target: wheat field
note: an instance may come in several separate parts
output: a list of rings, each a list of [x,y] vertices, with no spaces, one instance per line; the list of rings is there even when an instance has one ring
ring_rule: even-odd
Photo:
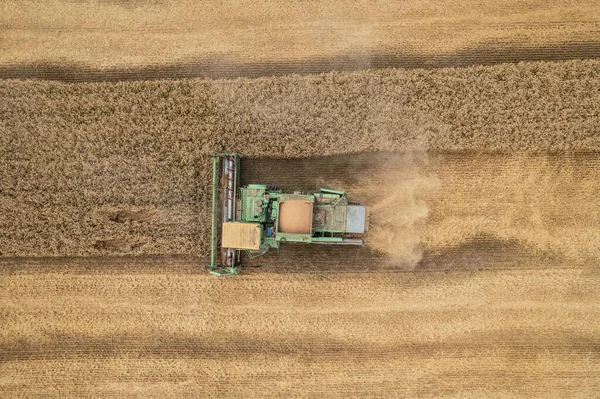
[[[4,1],[0,5],[0,397],[178,397],[535,398],[596,397],[600,389],[600,126],[600,11],[597,2],[518,1],[350,1],[168,2],[55,0],[50,2]],[[291,191],[325,186],[347,190],[352,198],[369,206],[371,220],[364,247],[283,245],[280,252],[244,262],[242,275],[226,280],[207,275],[210,183],[209,154],[224,151],[242,154],[241,182],[274,184]]]
[[[0,128],[0,182],[4,190],[0,202],[0,254],[4,256],[40,256],[205,254],[207,241],[207,202],[210,186],[208,154],[233,150],[245,157],[246,181],[276,184],[308,176],[302,189],[314,189],[319,183],[342,187],[364,197],[384,183],[392,186],[386,193],[410,188],[403,179],[424,179],[406,198],[425,201],[432,214],[423,230],[423,244],[431,251],[479,236],[492,236],[504,241],[516,239],[539,249],[556,249],[572,256],[597,259],[599,167],[596,153],[600,147],[600,61],[572,61],[430,70],[391,70],[253,79],[64,84],[59,82],[0,81],[0,110],[3,122]],[[279,169],[286,170],[285,157],[332,157],[288,166],[287,174],[277,175]],[[353,163],[334,156],[360,152],[366,154]],[[274,156],[282,160],[263,167],[253,161]],[[496,207],[489,204],[504,193],[507,199]],[[574,221],[566,223],[560,215],[566,208]],[[377,151],[390,151],[398,156],[368,155]],[[372,172],[386,165],[384,177]],[[404,241],[417,236],[407,232]],[[269,173],[251,175],[265,168]],[[443,155],[459,151],[460,156]]]

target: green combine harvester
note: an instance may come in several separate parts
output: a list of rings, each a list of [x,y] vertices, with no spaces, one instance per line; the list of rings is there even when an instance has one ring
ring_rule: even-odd
[[[346,193],[338,190],[321,189],[313,193],[284,193],[277,187],[261,184],[239,185],[240,157],[236,154],[212,154],[213,167],[211,252],[210,273],[221,276],[238,274],[241,252],[245,251],[248,257],[252,258],[263,255],[272,248],[278,251],[281,243],[295,243],[341,245],[363,245],[363,241],[360,237],[366,231],[367,223],[366,206],[350,202]]]

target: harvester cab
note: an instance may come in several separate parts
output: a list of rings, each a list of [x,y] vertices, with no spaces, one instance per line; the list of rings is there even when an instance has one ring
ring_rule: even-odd
[[[212,156],[213,168],[212,198],[211,253],[210,273],[221,276],[239,274],[241,252],[245,252],[249,258],[265,255],[271,248],[278,251],[281,243],[296,243],[342,245],[363,245],[363,241],[360,237],[366,231],[367,225],[366,206],[351,202],[344,191],[327,189],[321,189],[312,193],[284,193],[277,187],[261,184],[249,184],[241,187],[239,183],[240,157],[236,154],[218,154]]]

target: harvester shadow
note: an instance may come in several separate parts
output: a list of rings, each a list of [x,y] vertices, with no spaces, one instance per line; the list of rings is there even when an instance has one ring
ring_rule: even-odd
[[[344,272],[363,272],[383,270],[393,267],[384,255],[367,247],[353,246],[303,244],[299,243],[295,244],[282,244],[279,253],[273,249],[265,255],[250,260],[246,255],[242,255],[243,274],[266,273],[291,273]]]
[[[469,238],[455,246],[425,251],[422,259],[414,271],[442,271],[465,270],[491,270],[546,268],[553,265],[564,265],[565,261],[564,257],[550,251],[529,248],[517,239],[506,240],[487,234],[481,234]]]

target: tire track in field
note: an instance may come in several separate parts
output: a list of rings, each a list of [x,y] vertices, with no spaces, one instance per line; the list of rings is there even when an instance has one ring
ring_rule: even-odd
[[[289,356],[306,359],[335,360],[352,359],[391,360],[399,357],[408,358],[430,357],[459,358],[498,357],[523,359],[535,357],[542,352],[547,356],[587,355],[596,360],[600,360],[600,341],[591,337],[562,334],[540,340],[535,334],[503,330],[500,339],[488,333],[476,333],[464,338],[439,342],[413,342],[406,344],[365,346],[327,339],[295,339],[291,341],[273,341],[250,339],[216,339],[212,337],[157,337],[153,339],[121,336],[94,338],[82,336],[55,336],[47,343],[37,343],[18,341],[9,345],[0,345],[0,364],[12,361],[44,361],[62,359],[102,359],[126,357],[140,359],[201,359],[238,358],[243,353],[245,357],[262,356],[272,357]]]
[[[265,274],[317,274],[402,273],[442,273],[460,271],[493,272],[507,270],[540,270],[545,269],[570,270],[592,269],[595,263],[566,265],[562,258],[524,257],[518,258],[518,253],[503,258],[503,253],[495,252],[483,253],[489,256],[488,260],[482,256],[477,256],[481,249],[493,249],[499,245],[493,240],[488,243],[478,243],[478,249],[468,252],[463,248],[448,250],[445,256],[425,254],[423,261],[415,268],[400,267],[389,263],[381,254],[371,252],[366,249],[357,247],[333,247],[283,244],[280,254],[268,253],[260,261],[243,258],[242,274],[258,276]],[[19,275],[60,274],[83,275],[207,275],[207,258],[182,255],[170,256],[97,256],[75,257],[8,257],[0,258],[0,276]],[[509,246],[505,252],[513,251]]]
[[[384,53],[359,53],[340,56],[262,62],[238,61],[230,57],[195,59],[169,64],[159,63],[140,66],[103,68],[74,63],[60,63],[42,59],[35,63],[0,65],[0,79],[37,79],[67,82],[88,82],[204,78],[216,79],[223,78],[231,79],[242,77],[256,78],[267,76],[280,76],[293,74],[306,75],[337,71],[346,72],[370,69],[401,68],[407,69],[428,68],[465,67],[475,65],[490,65],[528,61],[563,61],[577,59],[600,59],[600,41],[574,41],[554,45],[527,45],[515,43],[491,43],[450,53],[425,54],[399,51]]]

